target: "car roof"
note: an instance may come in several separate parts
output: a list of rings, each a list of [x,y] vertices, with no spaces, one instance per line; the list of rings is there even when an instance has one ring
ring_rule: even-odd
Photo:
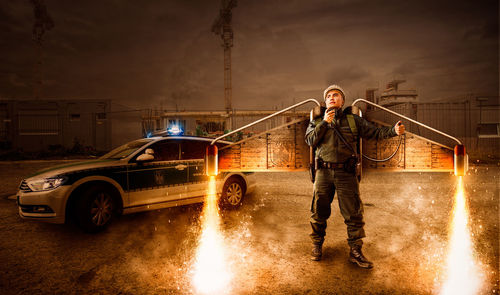
[[[159,136],[155,137],[150,137],[150,138],[155,140],[156,141],[172,139],[186,140],[199,141],[212,142],[215,138],[204,137],[192,136]],[[226,141],[222,140],[219,140],[215,143],[232,144],[233,142]]]

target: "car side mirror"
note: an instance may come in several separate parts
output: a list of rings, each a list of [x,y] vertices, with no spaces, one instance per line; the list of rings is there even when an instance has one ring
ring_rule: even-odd
[[[136,161],[141,162],[154,160],[154,150],[149,148],[147,149],[146,149],[144,154],[139,155],[136,159]]]

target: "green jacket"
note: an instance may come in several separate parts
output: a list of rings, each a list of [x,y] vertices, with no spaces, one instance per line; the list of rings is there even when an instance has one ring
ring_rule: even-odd
[[[352,152],[335,133],[326,121],[320,117],[310,123],[306,131],[305,139],[308,145],[316,148],[316,158],[319,158],[326,162],[343,163],[352,155]],[[363,118],[353,115],[359,137],[366,139],[386,139],[397,135],[393,127],[377,127]],[[357,141],[348,123],[346,114],[339,109],[333,123],[337,124],[337,128],[342,134],[345,139],[353,148],[357,149]]]

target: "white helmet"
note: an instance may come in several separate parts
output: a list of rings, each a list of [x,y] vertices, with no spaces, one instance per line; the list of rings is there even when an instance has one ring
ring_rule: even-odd
[[[335,84],[331,85],[324,90],[324,100],[326,100],[326,96],[329,91],[333,90],[337,90],[341,92],[344,101],[345,103],[345,93],[343,89],[339,86]]]

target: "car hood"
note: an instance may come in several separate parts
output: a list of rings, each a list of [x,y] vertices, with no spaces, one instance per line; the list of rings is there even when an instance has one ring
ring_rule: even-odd
[[[110,167],[114,166],[123,165],[123,161],[116,159],[97,159],[95,160],[86,161],[78,162],[74,162],[55,166],[35,172],[34,174],[28,176],[27,179],[32,178],[46,178],[64,174],[77,171],[106,167]]]

